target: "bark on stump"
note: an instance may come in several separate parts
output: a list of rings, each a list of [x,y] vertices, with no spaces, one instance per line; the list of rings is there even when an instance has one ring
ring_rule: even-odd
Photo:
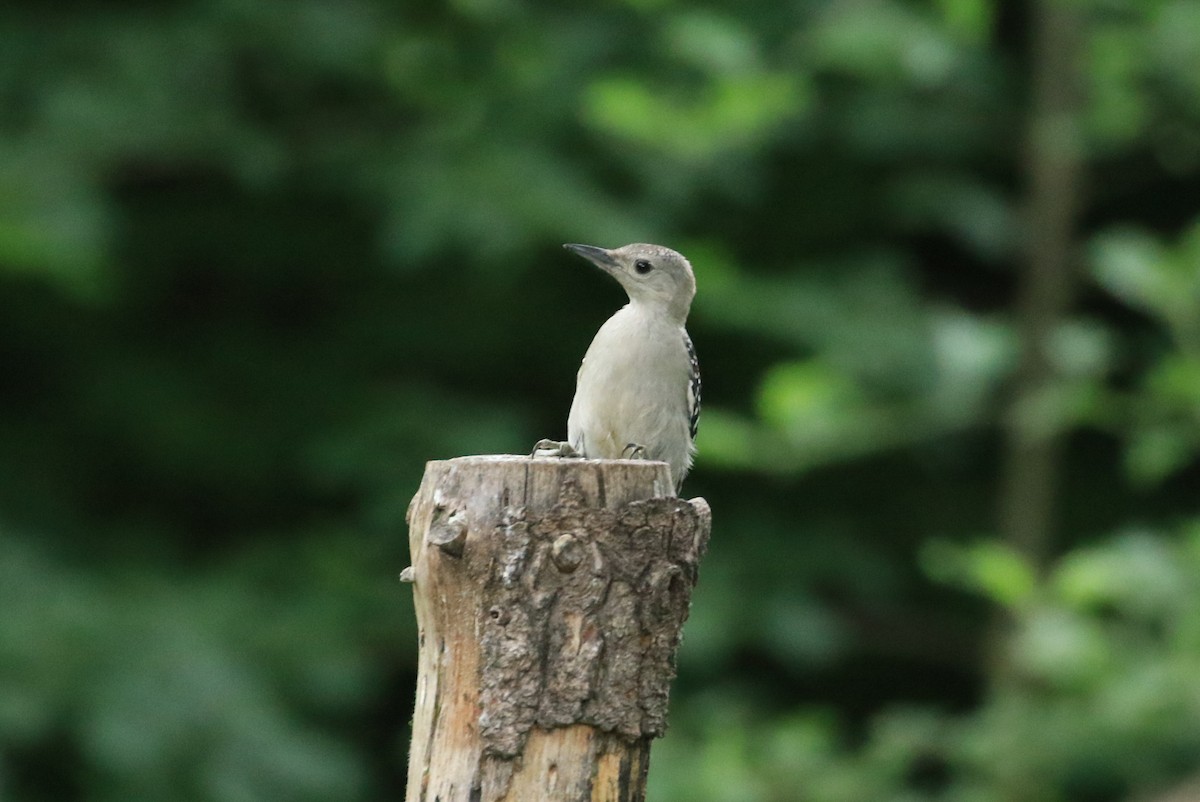
[[[413,582],[420,641],[420,663],[407,789],[407,802],[631,802],[644,799],[650,740],[664,732],[676,650],[710,529],[710,513],[705,501],[676,499],[666,464],[659,462],[480,456],[430,462],[408,515],[412,564],[403,577]]]

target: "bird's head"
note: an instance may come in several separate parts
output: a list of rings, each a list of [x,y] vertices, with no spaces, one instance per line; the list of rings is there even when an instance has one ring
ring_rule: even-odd
[[[623,286],[633,304],[661,307],[672,317],[682,322],[686,319],[696,288],[692,267],[686,258],[676,251],[659,245],[636,243],[611,250],[588,245],[566,244],[565,248],[581,256],[610,274]]]

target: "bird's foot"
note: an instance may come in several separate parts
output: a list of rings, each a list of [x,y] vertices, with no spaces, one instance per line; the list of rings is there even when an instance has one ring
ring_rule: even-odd
[[[647,452],[645,447],[639,444],[633,443],[628,443],[622,451],[622,458],[633,459],[647,459]]]
[[[536,443],[529,457],[552,457],[579,458],[583,456],[573,448],[569,442],[565,441],[557,441],[549,439],[542,439]]]

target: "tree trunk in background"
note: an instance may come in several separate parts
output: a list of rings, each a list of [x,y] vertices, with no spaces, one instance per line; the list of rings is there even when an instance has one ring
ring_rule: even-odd
[[[1052,552],[1055,504],[1059,481],[1062,419],[1059,378],[1053,355],[1054,338],[1068,312],[1073,290],[1076,259],[1074,233],[1081,179],[1080,70],[1087,18],[1075,3],[1046,0],[1034,6],[1032,98],[1027,136],[1028,156],[1027,251],[1018,307],[1020,356],[1012,402],[1007,415],[1007,449],[999,511],[1001,534],[1040,571]],[[998,678],[1006,672],[1001,655],[1004,626],[998,626],[992,651]]]
[[[407,802],[512,802],[538,800],[626,802],[644,799],[650,740],[664,732],[676,651],[711,524],[706,502],[676,498],[664,463],[621,460],[595,461],[487,456],[431,462],[409,512],[412,567],[404,575],[413,582],[420,637],[420,664],[407,787]]]

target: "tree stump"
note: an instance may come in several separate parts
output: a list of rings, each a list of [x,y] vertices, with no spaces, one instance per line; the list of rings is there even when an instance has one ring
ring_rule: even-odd
[[[420,661],[407,790],[407,802],[631,802],[644,799],[650,741],[664,732],[676,651],[711,524],[706,501],[676,499],[665,462],[478,456],[430,462],[408,514],[412,566],[402,577],[413,582],[420,641]]]

